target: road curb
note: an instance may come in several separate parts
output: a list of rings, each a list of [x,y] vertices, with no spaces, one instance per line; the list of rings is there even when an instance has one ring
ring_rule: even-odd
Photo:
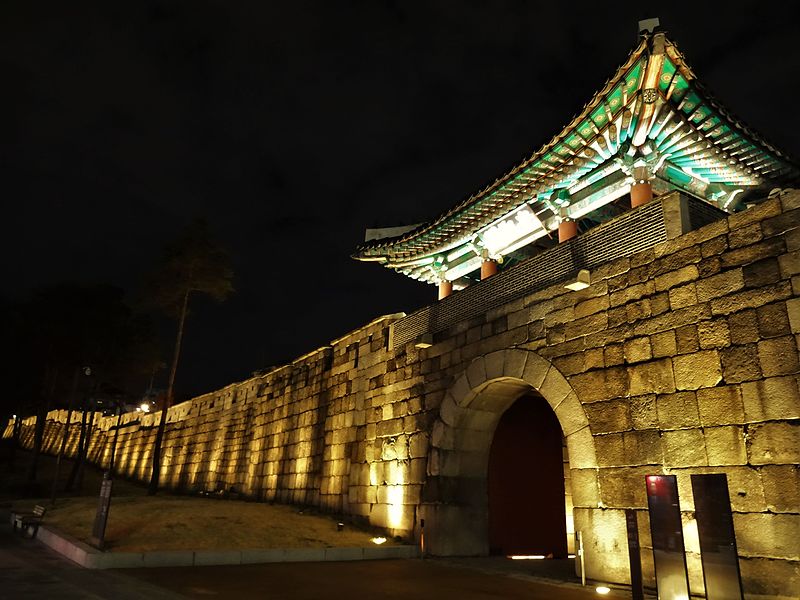
[[[190,551],[159,551],[139,553],[129,552],[103,552],[87,544],[42,525],[38,531],[36,539],[56,552],[87,569],[142,568],[157,567],[236,565],[268,563],[307,562],[323,562],[417,558],[419,554],[418,547],[409,545],[378,547],[297,548],[281,549],[257,549],[218,551],[214,550]]]

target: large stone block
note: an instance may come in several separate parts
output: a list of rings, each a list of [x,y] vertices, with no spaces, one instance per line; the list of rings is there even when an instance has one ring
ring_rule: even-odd
[[[782,464],[800,464],[800,422],[794,421],[792,422],[771,422],[749,426],[747,441],[747,446],[749,462],[755,465]]]
[[[658,427],[657,404],[656,400],[657,396],[653,394],[633,397],[629,399],[629,406],[631,422],[634,429],[653,429]]]
[[[550,363],[536,353],[530,352],[527,357],[523,374],[522,379],[527,383],[536,389],[540,389],[550,367]]]
[[[709,465],[713,466],[724,465],[743,465],[747,463],[747,455],[743,430],[742,426],[724,426],[720,427],[706,427],[704,431],[706,451]]]
[[[697,304],[698,298],[694,282],[680,287],[676,287],[669,290],[669,295],[670,307],[675,310]]]
[[[782,277],[787,279],[800,273],[800,250],[795,250],[778,257],[778,261],[781,274]]]
[[[742,390],[745,419],[748,422],[771,420],[800,418],[800,394],[798,390],[798,376],[787,376],[785,377],[778,377],[742,384]]]
[[[735,292],[744,288],[744,278],[742,268],[725,271],[711,277],[699,280],[696,284],[697,298],[698,302],[705,302]]]
[[[768,338],[784,336],[788,335],[792,333],[787,312],[787,303],[780,302],[757,308],[757,317],[759,334],[761,338]]]
[[[611,581],[623,583],[629,583],[630,579],[626,535],[625,510],[576,508],[574,512],[575,530],[582,533],[584,544],[586,574],[588,578],[603,581]]]
[[[635,363],[650,360],[653,356],[650,340],[648,337],[640,337],[629,340],[624,343],[624,349],[625,361],[628,363]]]
[[[629,388],[630,394],[635,396],[652,393],[670,393],[676,390],[671,360],[667,358],[630,366],[629,365],[626,369],[630,382]]]
[[[698,340],[701,349],[723,348],[730,345],[731,339],[728,323],[725,319],[718,319],[711,321],[703,321],[698,324]]]
[[[697,265],[691,264],[655,277],[654,283],[655,287],[655,291],[659,292],[664,291],[684,283],[690,282],[695,280],[699,277]]]
[[[738,514],[734,513],[733,517],[737,540],[737,547],[741,556],[751,556],[777,558],[795,560],[800,560],[800,514],[756,514],[750,513]]]
[[[762,375],[758,360],[758,348],[756,344],[747,344],[723,349],[720,352],[724,381],[729,384],[755,380],[760,379]]]
[[[635,466],[661,463],[662,459],[661,445],[658,432],[654,430],[634,431],[613,434],[599,435],[594,437],[597,455],[597,464],[603,467],[628,466]]]
[[[708,464],[703,432],[699,429],[686,429],[674,431],[667,431],[662,433],[662,440],[664,447],[664,465],[670,467],[685,467],[704,466]]]
[[[570,394],[559,404],[555,407],[554,411],[559,422],[564,435],[567,436],[589,425],[586,413],[574,392],[570,392]]]
[[[538,390],[541,395],[545,398],[552,407],[557,407],[573,390],[569,383],[559,371],[554,367],[550,367],[544,380]]]
[[[581,401],[585,403],[627,396],[628,372],[623,368],[615,367],[605,369],[572,376],[569,381]]]
[[[712,315],[728,315],[749,308],[756,308],[774,302],[789,299],[792,295],[792,288],[790,282],[786,281],[782,281],[771,285],[735,293],[719,298],[715,299],[710,302],[710,311]]]
[[[572,469],[583,469],[596,468],[598,463],[595,442],[589,427],[586,427],[566,437],[570,466]]]
[[[598,507],[600,500],[598,478],[598,470],[593,468],[587,469],[580,469],[572,468],[570,471],[570,490],[574,507],[579,507],[594,508]]]
[[[632,426],[629,409],[629,404],[626,400],[618,399],[616,400],[595,402],[584,405],[584,409],[586,413],[592,431],[596,434],[619,432],[629,430]]]
[[[763,237],[761,229],[761,223],[756,222],[732,231],[729,233],[728,238],[729,247],[732,249],[743,247],[760,241]]]
[[[697,352],[700,348],[699,342],[698,327],[694,324],[689,324],[675,329],[677,352],[677,354],[685,354]]]
[[[781,204],[779,198],[771,198],[748,209],[731,215],[727,218],[729,227],[731,231],[744,227],[750,224],[760,222],[768,218],[776,216],[781,214],[782,210]]]
[[[696,394],[693,392],[677,392],[679,393],[661,395],[657,396],[656,402],[658,421],[658,426],[663,430],[680,429],[690,427],[696,427],[700,425]]]
[[[766,508],[772,512],[783,512],[800,513],[800,466],[795,465],[767,465],[761,468],[761,478],[765,496]]]
[[[604,506],[610,508],[647,508],[647,502],[645,476],[653,473],[653,467],[649,466],[642,467],[602,468],[598,471],[600,498]]]
[[[739,562],[742,578],[749,599],[758,600],[794,600],[798,597],[794,591],[800,588],[800,564],[795,561],[774,560],[766,558],[740,557]]]
[[[669,330],[664,332],[658,333],[650,337],[653,358],[671,357],[677,353],[676,339],[674,330]]]
[[[744,423],[744,406],[742,396],[742,388],[736,384],[729,386],[720,386],[698,390],[697,397],[700,419],[700,423],[704,426],[711,426]]]
[[[758,355],[762,373],[766,377],[796,373],[800,370],[800,359],[798,355],[797,344],[794,336],[788,335],[788,336],[760,341],[758,344]]]
[[[576,318],[581,318],[609,309],[609,295],[603,295],[588,299],[576,304],[574,310],[574,314]]]

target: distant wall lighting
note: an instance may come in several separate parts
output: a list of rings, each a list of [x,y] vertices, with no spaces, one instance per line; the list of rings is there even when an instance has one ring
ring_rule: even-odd
[[[146,412],[144,413],[150,412],[150,405],[147,403],[143,403],[139,406],[139,410],[141,410],[141,412]]]

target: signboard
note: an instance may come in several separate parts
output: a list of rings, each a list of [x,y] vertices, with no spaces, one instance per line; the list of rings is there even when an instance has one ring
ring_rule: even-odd
[[[726,474],[703,474],[690,476],[695,504],[695,516],[697,523],[707,600],[743,600],[735,537]]]
[[[102,549],[104,542],[104,538],[111,498],[113,481],[110,476],[110,473],[106,472],[102,481],[98,505],[91,538],[90,542],[98,548]]]
[[[647,475],[646,486],[658,597],[662,599],[670,599],[689,598],[689,588],[681,519],[676,478],[674,475]]]
[[[644,600],[641,563],[639,538],[636,511],[632,509],[625,509],[628,545],[632,596],[632,600]]]

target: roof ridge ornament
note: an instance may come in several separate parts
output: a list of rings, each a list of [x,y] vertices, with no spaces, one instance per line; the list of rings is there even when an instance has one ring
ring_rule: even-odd
[[[643,37],[645,35],[654,33],[658,30],[660,30],[660,19],[656,17],[645,19],[638,21],[638,31],[639,37]]]

